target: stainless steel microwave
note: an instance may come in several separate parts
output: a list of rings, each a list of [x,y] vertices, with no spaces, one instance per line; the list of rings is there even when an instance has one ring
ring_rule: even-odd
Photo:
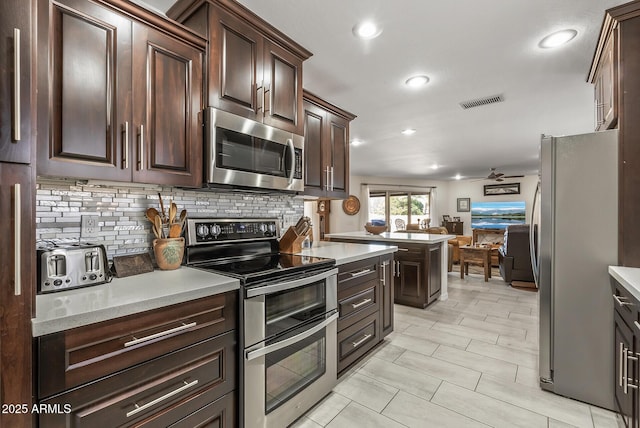
[[[205,111],[206,142],[205,147],[205,167],[207,184],[213,186],[225,186],[296,192],[304,190],[303,152],[304,140],[302,136],[291,133],[236,115],[209,106]]]

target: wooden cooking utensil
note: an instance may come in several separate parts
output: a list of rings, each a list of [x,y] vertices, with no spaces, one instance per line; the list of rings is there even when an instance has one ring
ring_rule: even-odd
[[[175,223],[170,226],[169,233],[169,238],[179,238],[182,231],[182,227],[179,223]]]
[[[169,209],[169,224],[173,226],[174,222],[177,212],[177,206],[175,203],[171,202]]]
[[[155,227],[157,230],[157,237],[160,238],[164,238],[163,233],[162,220],[159,215],[158,217],[155,217],[155,224],[154,222]]]
[[[166,218],[166,215],[162,198],[160,192],[158,192],[159,202],[161,209],[162,216],[162,220],[163,222]]]
[[[155,222],[155,218],[159,216],[159,215],[158,211],[154,208],[148,208],[145,213],[145,215],[148,220],[153,223]]]

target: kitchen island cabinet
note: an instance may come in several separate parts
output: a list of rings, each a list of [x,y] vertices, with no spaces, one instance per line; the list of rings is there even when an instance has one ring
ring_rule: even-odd
[[[385,232],[379,235],[373,235],[363,231],[359,232],[334,233],[326,235],[331,241],[358,243],[372,243],[396,245],[398,250],[394,257],[393,269],[394,275],[394,299],[395,303],[423,308],[438,299],[447,300],[447,257],[448,248],[447,241],[455,237],[454,235],[444,235],[417,233],[395,233]]]
[[[127,10],[85,0],[64,0],[60,2],[40,0],[38,10],[38,125],[39,143],[37,171],[39,175],[190,186],[199,186],[202,181],[202,154],[203,62],[205,41],[193,34],[141,9],[111,1]]]
[[[101,421],[108,420],[115,426],[166,426],[186,420],[218,423],[223,426],[235,426],[237,418],[236,402],[237,366],[237,313],[239,284],[237,280],[193,269],[183,267],[175,271],[155,272],[122,279],[114,279],[115,283],[39,296],[36,302],[37,317],[33,321],[39,368],[38,387],[38,403],[64,409],[57,413],[46,413],[39,416],[40,426],[55,427],[68,427],[71,419],[77,427],[101,426]],[[155,290],[148,287],[150,283],[156,285]]]

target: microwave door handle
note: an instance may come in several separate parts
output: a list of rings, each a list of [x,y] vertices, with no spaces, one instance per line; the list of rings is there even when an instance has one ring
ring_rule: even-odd
[[[291,161],[289,175],[288,180],[288,184],[291,185],[293,181],[295,172],[295,150],[294,146],[293,141],[292,139],[287,139],[287,145],[289,149],[290,153],[290,157]]]
[[[292,289],[296,288],[326,279],[338,273],[338,269],[331,269],[331,270],[312,276],[305,276],[302,278],[290,281],[264,286],[246,289],[246,294],[247,298],[255,297]]]
[[[338,319],[339,315],[337,311],[319,324],[299,334],[267,346],[246,352],[245,360],[249,361],[268,354],[283,348],[290,346],[307,338],[320,331],[333,322]]]

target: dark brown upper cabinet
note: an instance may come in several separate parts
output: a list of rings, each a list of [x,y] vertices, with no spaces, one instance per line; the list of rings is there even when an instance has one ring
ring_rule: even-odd
[[[168,12],[169,16],[198,32],[209,40],[208,79],[208,105],[297,134],[302,135],[304,130],[302,99],[302,62],[311,56],[309,52],[235,1],[227,0],[184,0],[178,2]]]
[[[305,169],[305,187],[304,194],[323,198],[344,199],[348,197],[349,191],[349,124],[356,116],[329,103],[306,91],[304,91],[304,129],[305,143],[304,147]]]
[[[31,163],[31,69],[30,27],[31,1],[18,2],[10,1],[3,3],[0,19],[0,33],[1,37],[0,50],[0,162]]]
[[[199,186],[202,181],[202,133],[200,124],[202,104],[203,40],[182,30],[187,35],[186,39],[173,35],[163,28],[154,29],[115,9],[84,0],[65,0],[57,2],[41,0],[38,12],[38,67],[39,111],[38,120],[39,144],[37,170],[39,175],[191,186]]]

